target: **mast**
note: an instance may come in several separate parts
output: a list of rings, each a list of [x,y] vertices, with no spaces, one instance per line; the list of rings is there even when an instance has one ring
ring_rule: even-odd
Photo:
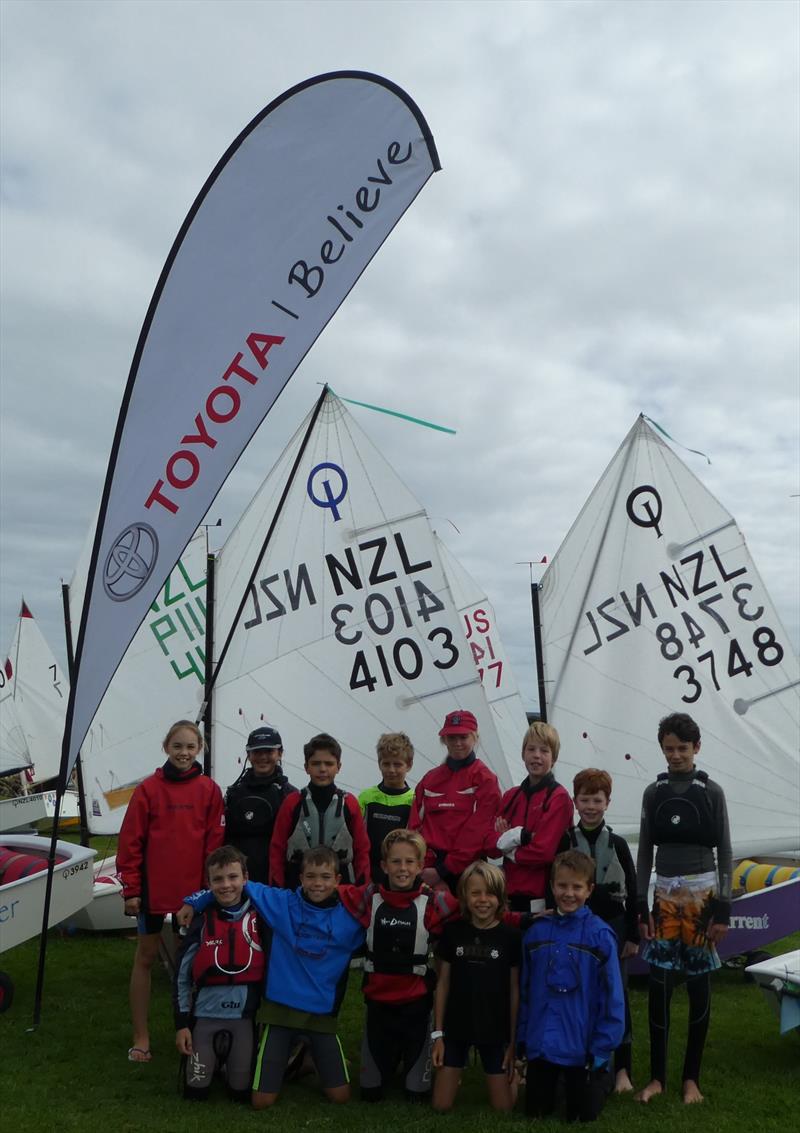
[[[251,574],[232,622],[217,662],[206,685],[206,697],[210,698],[213,688],[244,609],[249,595],[290,491],[327,395],[329,386],[325,383],[312,414],[306,431],[299,448],[258,555],[255,560]],[[209,620],[207,612],[207,625]]]
[[[533,628],[540,717],[543,722],[547,722],[547,705],[545,685],[541,623],[541,617],[539,593],[541,589],[541,583],[531,581],[531,595],[533,618]]]
[[[80,827],[80,841],[82,846],[86,847],[90,846],[90,835],[82,768],[80,753],[78,753],[75,766],[77,783]],[[68,674],[71,685],[74,675],[74,653],[69,602],[69,587],[68,583],[62,583],[62,600],[64,619]]]
[[[203,765],[205,774],[211,775],[212,761],[213,693],[214,610],[215,604],[215,555],[207,550],[205,641],[204,701],[202,711],[203,728],[205,743],[205,749]]]

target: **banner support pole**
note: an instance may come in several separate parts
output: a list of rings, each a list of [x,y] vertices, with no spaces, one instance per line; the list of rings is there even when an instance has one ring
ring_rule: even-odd
[[[75,764],[78,794],[80,825],[80,840],[83,847],[90,847],[90,835],[81,757],[79,751]],[[67,656],[68,674],[71,686],[74,676],[74,653],[70,610],[69,605],[69,587],[68,583],[62,583],[62,598]]]

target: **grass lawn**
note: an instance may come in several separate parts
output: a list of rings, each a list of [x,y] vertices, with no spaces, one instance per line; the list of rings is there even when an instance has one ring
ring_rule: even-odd
[[[122,935],[65,935],[50,933],[42,1024],[29,1034],[38,944],[32,941],[0,956],[0,966],[11,975],[17,987],[12,1009],[0,1017],[0,1044],[5,1085],[2,1104],[3,1128],[11,1133],[38,1133],[43,1130],[128,1133],[141,1130],[218,1132],[221,1124],[252,1131],[269,1126],[282,1131],[369,1130],[454,1131],[465,1126],[472,1132],[522,1130],[530,1126],[522,1115],[496,1116],[486,1108],[481,1071],[468,1069],[455,1111],[447,1117],[404,1104],[400,1098],[375,1106],[356,1102],[337,1109],[320,1098],[311,1078],[288,1086],[274,1111],[259,1113],[231,1105],[218,1086],[207,1106],[184,1103],[177,1094],[178,1057],[174,1047],[168,975],[160,969],[155,973],[152,1012],[152,1064],[128,1064],[127,983],[135,941]],[[674,996],[670,1094],[641,1108],[629,1098],[610,1100],[596,1128],[661,1133],[700,1130],[704,1133],[785,1133],[796,1125],[800,1095],[800,1042],[795,1034],[780,1038],[776,1019],[759,990],[735,971],[722,971],[714,977],[713,1013],[704,1066],[703,1086],[707,1102],[701,1107],[683,1107],[677,1093],[685,1032],[686,997],[679,989]],[[358,973],[354,973],[342,1015],[341,1035],[356,1080],[362,1020]],[[639,1086],[647,1079],[646,981],[634,981],[632,992],[635,1037],[634,1078]],[[773,953],[800,946],[800,933],[772,947]]]

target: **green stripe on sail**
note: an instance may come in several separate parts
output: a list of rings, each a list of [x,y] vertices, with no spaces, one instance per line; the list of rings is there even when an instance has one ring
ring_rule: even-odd
[[[675,444],[687,451],[704,457],[709,465],[712,463],[708,455],[701,451],[690,448],[680,443],[674,438],[654,420],[642,412],[642,418],[653,426],[661,433]]]
[[[454,429],[396,411],[363,402],[335,395],[343,402],[365,408],[388,415],[413,423],[439,431],[455,435],[457,431]]]

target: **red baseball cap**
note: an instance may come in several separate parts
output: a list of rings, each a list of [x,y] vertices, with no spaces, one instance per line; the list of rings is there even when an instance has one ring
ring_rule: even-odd
[[[457,710],[447,714],[445,721],[439,733],[440,736],[453,735],[465,735],[471,733],[477,733],[478,730],[476,718],[472,712],[461,710]]]

